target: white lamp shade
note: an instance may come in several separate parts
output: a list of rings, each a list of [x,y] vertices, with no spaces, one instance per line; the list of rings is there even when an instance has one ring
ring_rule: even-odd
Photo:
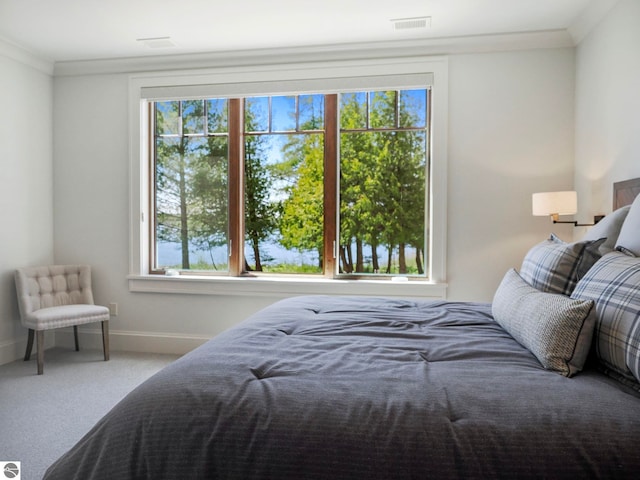
[[[532,212],[534,216],[567,215],[573,215],[577,213],[577,192],[573,191],[561,191],[559,192],[548,192],[534,193],[532,197]]]

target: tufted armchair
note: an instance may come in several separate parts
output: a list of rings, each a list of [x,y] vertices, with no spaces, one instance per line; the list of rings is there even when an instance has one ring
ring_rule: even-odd
[[[22,324],[29,329],[28,341],[24,360],[29,361],[33,344],[34,332],[36,333],[37,355],[37,371],[40,376],[43,372],[44,352],[44,330],[72,326],[74,330],[75,350],[79,350],[77,326],[85,323],[102,322],[102,330],[104,361],[109,360],[108,320],[110,316],[108,307],[94,305],[91,283],[91,270],[89,265],[55,265],[23,268],[16,270],[15,277],[18,301]]]

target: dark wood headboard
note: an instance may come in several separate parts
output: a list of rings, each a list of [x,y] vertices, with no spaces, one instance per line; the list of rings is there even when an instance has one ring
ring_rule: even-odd
[[[631,204],[640,192],[640,178],[636,178],[619,182],[613,183],[613,211],[624,206]]]

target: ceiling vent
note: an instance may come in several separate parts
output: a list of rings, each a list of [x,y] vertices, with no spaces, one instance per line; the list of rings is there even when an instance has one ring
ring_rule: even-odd
[[[431,17],[415,17],[411,18],[392,19],[391,21],[393,25],[394,30],[424,29],[431,27]]]
[[[146,47],[151,48],[168,48],[175,47],[175,44],[171,40],[169,36],[164,37],[144,38],[135,39],[136,41],[141,43],[145,45]]]

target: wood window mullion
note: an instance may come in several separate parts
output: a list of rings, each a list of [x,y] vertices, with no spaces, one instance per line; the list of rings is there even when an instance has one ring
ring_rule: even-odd
[[[323,220],[324,226],[323,271],[325,277],[333,278],[336,274],[337,224],[338,198],[337,192],[338,152],[338,121],[337,94],[325,95],[325,119],[324,150],[324,190],[323,194],[324,210],[324,216]]]
[[[243,273],[244,267],[243,241],[244,237],[244,181],[243,177],[244,167],[244,147],[242,114],[243,110],[242,99],[229,99],[228,111],[229,115],[229,176],[228,180],[229,208],[228,212],[229,216],[228,224],[229,232],[229,275],[238,276]]]

